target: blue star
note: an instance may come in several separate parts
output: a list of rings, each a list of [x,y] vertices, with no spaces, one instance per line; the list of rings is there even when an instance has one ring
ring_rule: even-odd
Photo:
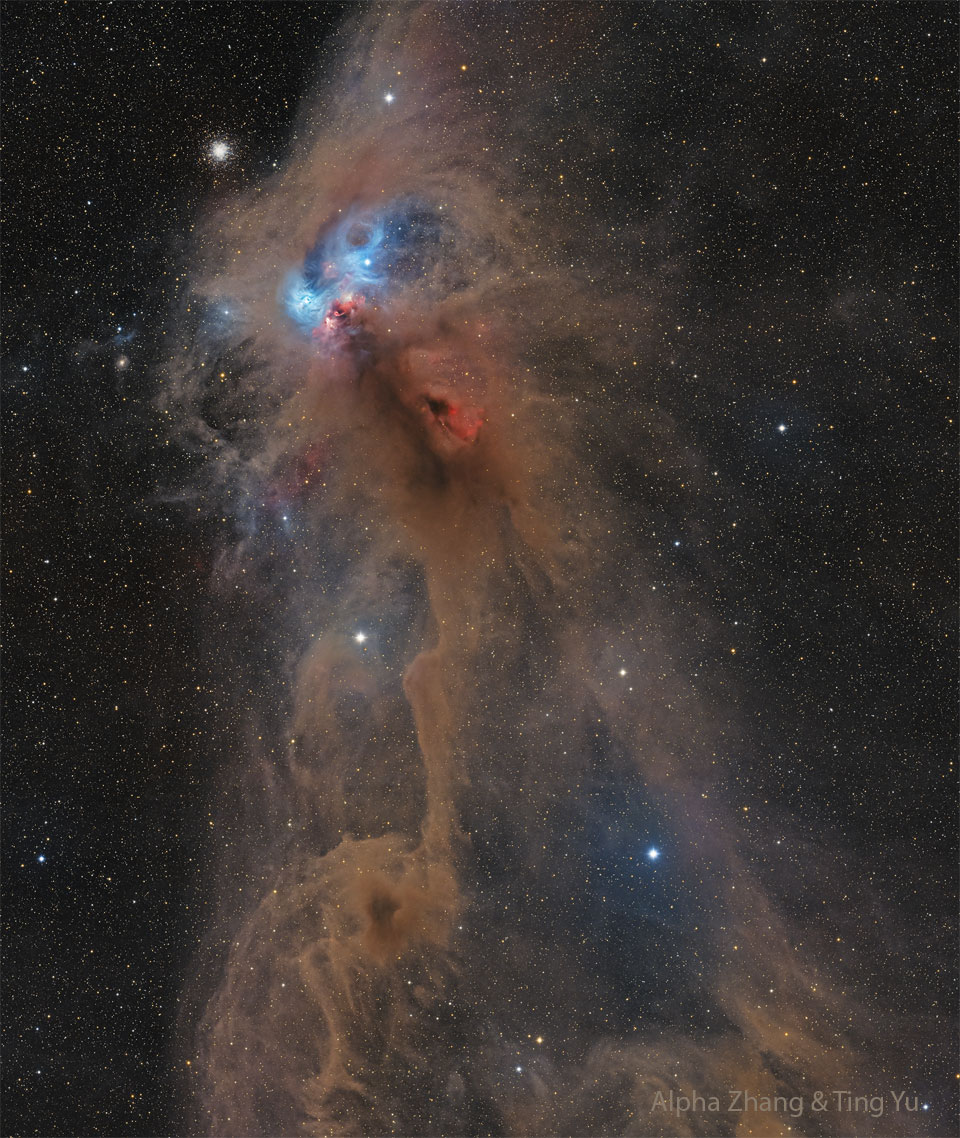
[[[647,851],[647,856],[649,860],[654,861],[658,859],[660,855],[660,851],[655,847],[650,847]]]

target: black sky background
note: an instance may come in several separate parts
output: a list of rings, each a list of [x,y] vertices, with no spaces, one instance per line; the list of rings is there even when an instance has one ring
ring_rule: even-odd
[[[172,1041],[179,992],[203,928],[208,787],[231,749],[231,728],[207,653],[219,626],[257,618],[209,593],[213,531],[177,494],[189,464],[170,444],[152,404],[189,228],[203,204],[256,181],[281,160],[299,103],[324,67],[323,46],[343,9],[321,4],[37,3],[3,4],[4,614],[4,1134],[175,1134],[182,1118]],[[650,64],[645,87],[607,91],[599,133],[616,138],[616,159],[596,160],[610,192],[596,206],[623,227],[668,200],[679,302],[662,330],[660,397],[689,445],[725,472],[731,486],[699,517],[670,516],[682,545],[668,568],[739,629],[732,684],[746,742],[764,746],[769,762],[743,764],[744,793],[791,809],[812,843],[836,833],[870,866],[869,890],[917,924],[929,941],[929,970],[904,964],[902,1000],[950,990],[955,941],[955,607],[956,7],[951,4],[672,5],[647,7],[638,41]],[[642,495],[628,460],[611,474],[627,502]],[[219,168],[206,155],[213,139],[228,139],[237,157]],[[587,99],[571,75],[562,97]],[[584,164],[596,138],[579,139]]]

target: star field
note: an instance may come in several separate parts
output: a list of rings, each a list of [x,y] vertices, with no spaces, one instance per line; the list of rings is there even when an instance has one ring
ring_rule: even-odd
[[[956,923],[956,225],[956,10],[951,4],[435,5],[419,24],[414,5],[5,3],[4,578],[4,1133],[30,1135],[326,1133],[615,1134],[707,1133],[652,1109],[654,1094],[741,1084],[754,1094],[840,1090],[843,1065],[864,1094],[906,1092],[919,1110],[875,1117],[836,1101],[818,1131],[757,1115],[752,1134],[945,1135],[955,1133]]]

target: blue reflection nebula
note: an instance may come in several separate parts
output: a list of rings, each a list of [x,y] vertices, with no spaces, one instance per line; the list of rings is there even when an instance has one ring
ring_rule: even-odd
[[[415,199],[398,199],[379,211],[356,207],[324,230],[313,248],[307,253],[302,266],[287,275],[282,290],[283,304],[291,318],[302,331],[311,333],[319,327],[335,301],[362,298],[367,302],[381,303],[390,289],[425,280],[435,273],[442,258],[452,250],[452,231],[441,209]],[[447,287],[457,287],[448,278]]]

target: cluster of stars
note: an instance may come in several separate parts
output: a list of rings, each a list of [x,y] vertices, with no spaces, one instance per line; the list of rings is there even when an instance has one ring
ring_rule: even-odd
[[[765,804],[736,814],[761,877],[805,873],[813,849],[823,893],[801,917],[806,940],[841,945],[870,1024],[910,1007],[896,1057],[898,1086],[944,1087],[933,1053],[949,1024],[954,963],[934,945],[953,936],[952,913],[924,898],[949,894],[954,750],[939,754],[955,668],[943,599],[952,595],[947,461],[956,413],[936,382],[951,371],[952,283],[943,251],[955,239],[935,165],[953,94],[954,5],[882,6],[859,12],[769,7],[624,8],[586,36],[543,34],[512,11],[504,57],[472,60],[468,95],[480,118],[511,123],[545,105],[537,139],[508,138],[518,200],[538,205],[538,222],[618,268],[595,283],[601,322],[614,310],[630,346],[624,375],[584,369],[573,403],[621,431],[639,463],[623,475],[597,447],[596,468],[628,501],[627,534],[659,510],[658,537],[605,566],[599,549],[594,587],[603,602],[633,573],[659,604],[628,648],[584,666],[619,714],[645,713],[683,748],[711,718],[711,684],[724,707],[716,756],[730,787],[696,786],[691,805],[706,810],[727,790]],[[205,502],[175,512],[167,492],[182,463],[173,416],[158,410],[150,363],[161,363],[170,309],[187,303],[191,271],[161,252],[187,237],[213,182],[259,189],[252,171],[275,171],[332,15],[315,5],[188,6],[172,21],[166,5],[13,5],[7,14],[10,92],[10,308],[9,479],[18,514],[9,529],[8,600],[13,620],[6,755],[17,821],[6,828],[19,867],[4,907],[12,1000],[7,1061],[11,1133],[172,1133],[168,1049],[156,1026],[171,1020],[184,947],[205,935],[196,903],[199,831],[218,856],[248,839],[226,810],[208,823],[197,804],[210,773],[231,760],[216,724],[232,704],[195,648],[202,629],[235,691],[247,691],[250,664],[236,644],[250,631],[258,666],[286,646],[263,633],[253,559],[269,539],[252,529],[241,559],[225,567]],[[621,813],[621,796],[609,810],[625,841],[563,833],[590,864],[590,881],[566,871],[570,910],[543,909],[543,934],[560,941],[592,890],[613,911],[618,856],[634,870],[622,943],[590,927],[595,959],[642,981],[628,992],[640,1028],[671,1014],[659,992],[687,984],[668,926],[705,961],[721,907],[689,929],[672,902],[697,888],[696,838],[678,817]],[[536,723],[524,796],[544,791],[535,780],[574,759],[573,733],[556,703]],[[416,73],[389,89],[380,70],[366,108],[372,123],[393,128],[418,112]],[[870,978],[864,965],[879,920],[918,966]],[[343,635],[366,667],[385,649],[385,624],[357,609]],[[613,997],[565,992],[559,975],[554,989],[607,1037]],[[513,1093],[539,1060],[528,1046],[507,1046],[499,1068]],[[493,748],[518,737],[513,693],[486,714]],[[540,1025],[559,1054],[588,1037],[572,1013],[569,1041],[539,1009],[518,1022]],[[287,499],[276,506],[288,543],[265,557],[275,567],[302,528]],[[656,702],[670,668],[691,678],[690,699]],[[43,847],[31,822],[63,795],[68,804]],[[953,1114],[936,1099],[921,1102],[932,1133],[952,1133]],[[211,617],[210,579],[249,608]],[[732,623],[744,641],[711,670],[718,633]],[[480,14],[477,43],[495,43],[503,13]],[[204,317],[219,327],[242,318],[240,296]],[[869,913],[853,904],[854,865],[869,879]],[[589,800],[573,779],[543,809]],[[769,989],[771,1014],[790,1015],[780,984]],[[223,892],[260,889],[239,873]],[[558,4],[546,10],[561,24],[577,7]],[[652,912],[651,936],[636,936],[637,920]],[[650,407],[675,427],[651,427]],[[503,817],[522,809],[504,795]]]

